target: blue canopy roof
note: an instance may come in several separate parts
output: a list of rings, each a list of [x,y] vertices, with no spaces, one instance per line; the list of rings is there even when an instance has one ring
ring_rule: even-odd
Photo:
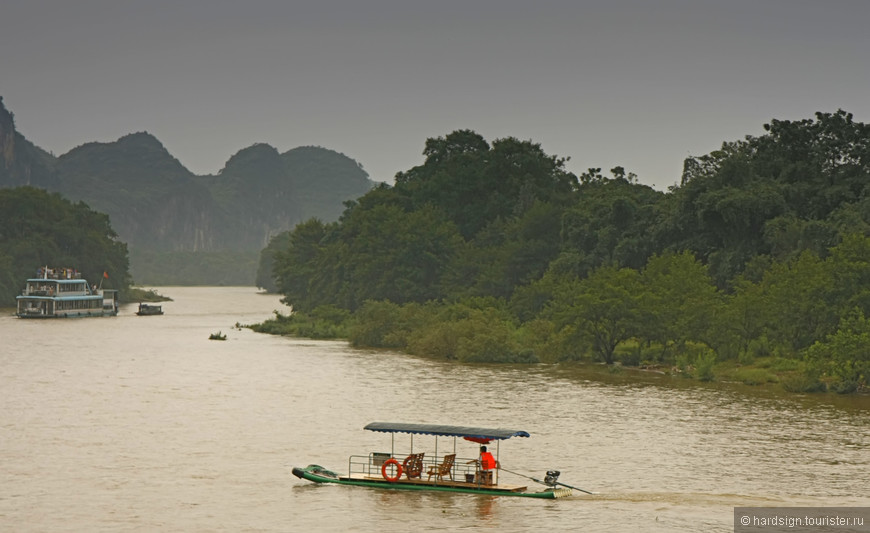
[[[380,432],[422,434],[440,436],[449,436],[489,440],[500,440],[515,437],[531,437],[527,431],[497,428],[493,429],[489,428],[467,427],[460,426],[405,423],[371,422],[363,429]]]

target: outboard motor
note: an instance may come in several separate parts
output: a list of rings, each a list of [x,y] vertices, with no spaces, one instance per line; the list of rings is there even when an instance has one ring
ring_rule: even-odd
[[[544,480],[547,485],[551,487],[555,487],[557,485],[557,481],[561,471],[550,470],[546,472]]]

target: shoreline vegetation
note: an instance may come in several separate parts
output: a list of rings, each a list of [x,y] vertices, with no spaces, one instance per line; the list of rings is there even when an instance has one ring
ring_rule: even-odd
[[[129,287],[124,293],[124,298],[122,299],[122,303],[142,302],[157,302],[172,301],[172,298],[160,294],[154,289],[146,289],[139,287]]]
[[[347,340],[353,348],[395,351],[414,356],[455,362],[461,364],[491,364],[526,365],[549,364],[585,370],[599,376],[627,376],[631,382],[645,382],[653,375],[671,379],[656,383],[675,385],[710,383],[745,386],[755,389],[778,390],[790,393],[819,393],[824,396],[854,393],[864,396],[870,396],[869,388],[860,386],[846,388],[837,386],[838,381],[835,376],[819,376],[807,361],[770,355],[719,361],[700,350],[696,357],[678,356],[657,362],[642,358],[644,354],[655,356],[662,348],[652,346],[644,348],[635,343],[627,343],[616,350],[617,360],[610,365],[596,360],[593,354],[571,359],[558,359],[542,361],[529,352],[523,357],[488,359],[476,357],[446,357],[396,346],[370,345],[360,341],[361,324],[347,313],[333,307],[318,310],[315,316],[302,313],[282,314],[275,310],[275,317],[258,324],[241,325],[259,333],[326,340]],[[401,335],[394,330],[386,335]]]

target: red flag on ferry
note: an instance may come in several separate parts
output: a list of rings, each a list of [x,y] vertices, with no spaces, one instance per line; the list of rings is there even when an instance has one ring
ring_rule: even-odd
[[[109,278],[108,273],[104,271],[103,276],[106,280],[107,279]]]

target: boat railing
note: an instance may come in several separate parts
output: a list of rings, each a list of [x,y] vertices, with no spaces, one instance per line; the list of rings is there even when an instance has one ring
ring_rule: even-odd
[[[22,296],[54,296],[54,286],[50,285],[41,285],[32,284],[28,283],[22,292]]]
[[[367,455],[352,455],[349,459],[348,471],[351,476],[355,474],[370,477],[382,477],[381,467],[387,460],[394,458],[401,464],[409,454],[398,454],[394,455],[388,452],[372,452]],[[458,482],[466,482],[473,483],[477,472],[476,458],[462,458],[456,457],[452,468],[453,479]],[[424,456],[423,463],[423,477],[429,469],[443,463],[444,457]]]
[[[456,457],[453,469],[454,477],[455,481],[465,481],[470,483],[475,482],[475,478],[477,471],[477,467],[476,458],[464,458]]]
[[[388,459],[392,457],[390,453],[373,452],[366,456],[358,455],[351,455],[349,461],[348,472],[351,477],[355,474],[361,474],[367,477],[370,477],[381,474],[380,469],[384,462]]]

